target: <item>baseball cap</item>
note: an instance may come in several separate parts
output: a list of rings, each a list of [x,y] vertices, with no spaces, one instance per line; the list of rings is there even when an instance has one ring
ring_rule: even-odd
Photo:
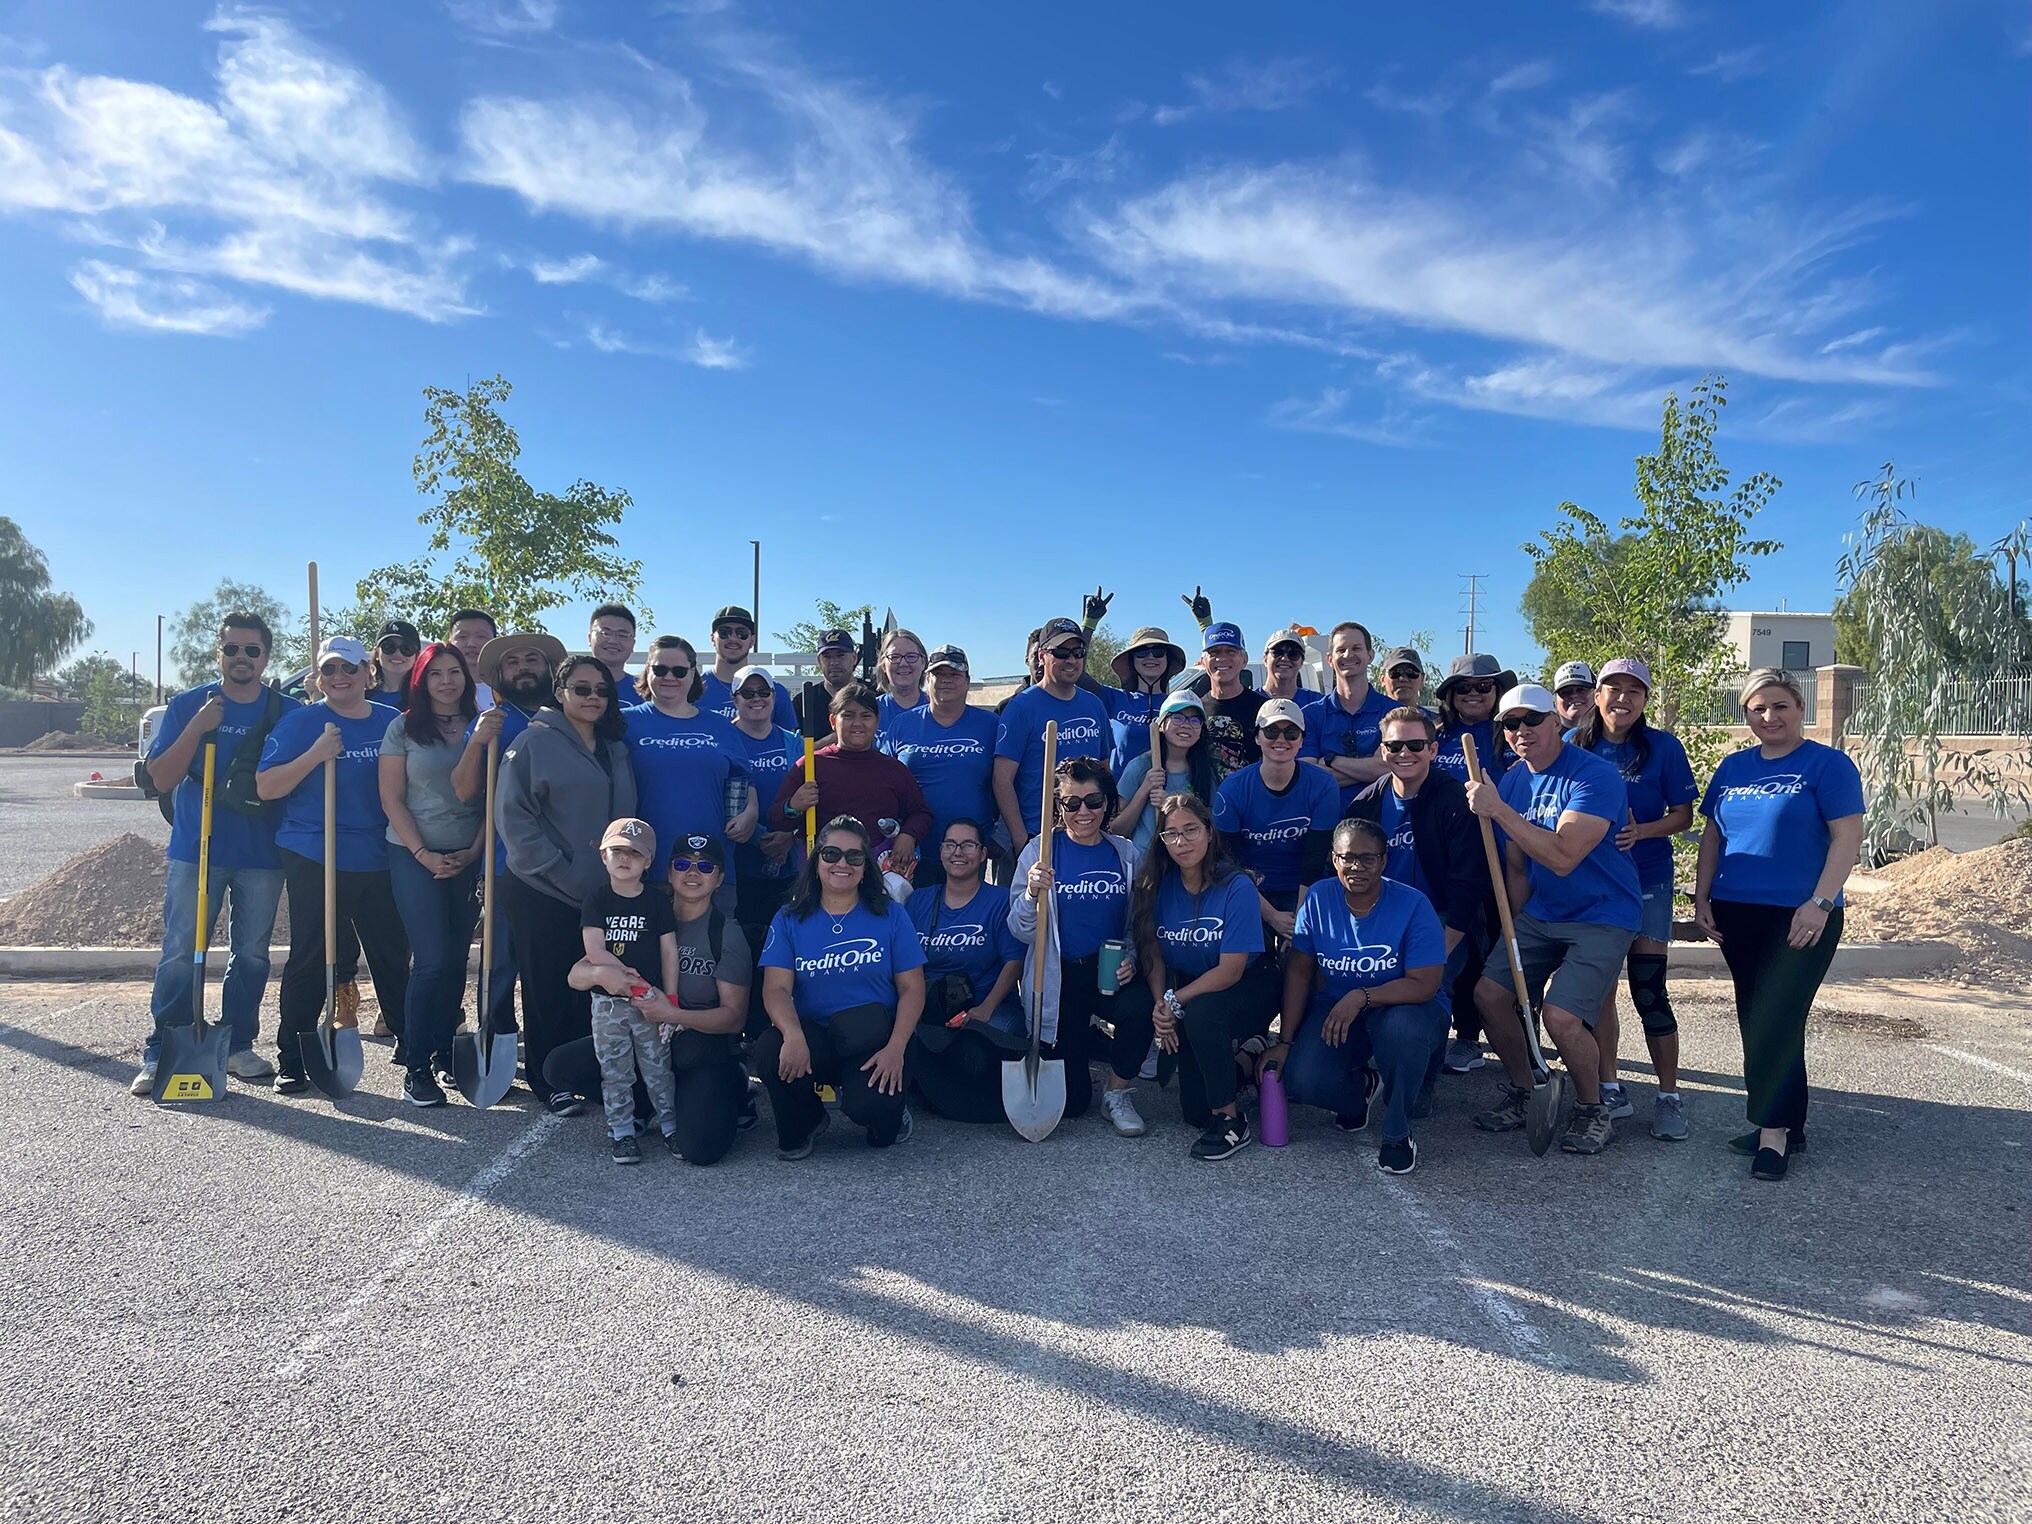
[[[364,664],[367,659],[367,650],[363,643],[355,638],[347,636],[331,636],[322,643],[314,666],[321,666],[326,659],[333,657],[358,665]]]
[[[749,678],[759,676],[774,689],[774,680],[769,671],[760,665],[750,664],[744,666],[737,671],[730,686],[730,691],[737,694]]]
[[[927,659],[926,668],[927,672],[938,670],[943,668],[956,670],[963,675],[971,675],[967,653],[959,646],[947,644],[933,649]]]
[[[1263,703],[1257,714],[1256,725],[1259,731],[1274,723],[1283,722],[1296,725],[1302,732],[1306,727],[1303,709],[1295,701],[1272,697]]]
[[[1215,622],[1204,630],[1203,651],[1225,646],[1246,649],[1242,635],[1237,625],[1229,622]]]
[[[1049,620],[1039,632],[1038,644],[1040,649],[1047,649],[1067,636],[1085,637],[1082,626],[1068,618],[1060,617]]]
[[[671,857],[687,856],[695,859],[703,857],[724,868],[727,859],[725,844],[717,837],[700,834],[689,834],[675,838],[671,850]]]
[[[1610,676],[1625,676],[1633,678],[1640,682],[1648,692],[1653,686],[1648,667],[1640,660],[1633,658],[1619,658],[1606,663],[1599,674],[1599,680],[1605,682]]]
[[[743,624],[753,630],[756,623],[755,618],[749,610],[737,605],[728,605],[720,609],[713,617],[710,627],[712,631],[717,632],[721,625],[731,623]]]
[[[859,649],[858,644],[847,630],[839,629],[830,629],[822,632],[816,649],[821,652],[836,651],[855,652]]]
[[[422,641],[416,626],[406,620],[398,619],[390,619],[383,624],[375,637],[377,646],[381,640],[394,636],[398,638],[411,647],[420,648]]]
[[[1158,716],[1160,720],[1181,712],[1192,712],[1205,719],[1205,704],[1200,695],[1188,689],[1177,689],[1168,693],[1159,706]]]
[[[600,847],[602,851],[611,846],[626,847],[653,862],[655,853],[655,832],[646,821],[632,817],[624,817],[612,821],[601,836]]]
[[[1588,663],[1580,661],[1570,661],[1561,665],[1556,671],[1552,687],[1555,692],[1565,687],[1578,685],[1591,687],[1596,685],[1596,675]]]
[[[1553,694],[1541,685],[1528,683],[1514,686],[1502,695],[1495,712],[1498,717],[1518,709],[1542,713],[1553,713],[1556,709],[1556,702]]]
[[[1473,653],[1454,658],[1444,679],[1438,684],[1437,696],[1444,701],[1453,685],[1465,679],[1494,678],[1499,695],[1516,686],[1517,678],[1513,670],[1503,667],[1497,658],[1485,653]]]
[[[1406,647],[1399,647],[1386,650],[1379,665],[1381,671],[1387,674],[1395,667],[1405,665],[1413,667],[1422,676],[1425,671],[1422,658],[1416,648]]]
[[[1287,627],[1273,632],[1265,642],[1264,649],[1266,653],[1273,652],[1281,645],[1294,645],[1298,647],[1302,658],[1306,649],[1304,640],[1293,630]]]

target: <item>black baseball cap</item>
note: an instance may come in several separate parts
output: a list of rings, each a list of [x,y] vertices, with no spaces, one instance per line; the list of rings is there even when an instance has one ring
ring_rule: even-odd
[[[859,649],[858,644],[845,629],[832,629],[822,632],[817,648],[819,652],[836,651],[855,652]]]
[[[1067,636],[1084,637],[1083,627],[1071,619],[1062,617],[1049,620],[1039,633],[1038,644],[1039,649],[1048,649],[1056,642]]]
[[[420,650],[422,642],[416,626],[406,620],[392,619],[384,623],[377,634],[375,643],[392,636],[400,639],[411,648]]]
[[[672,859],[682,856],[692,859],[707,858],[724,869],[727,859],[725,843],[718,837],[699,834],[678,836],[673,843],[670,854]]]
[[[749,610],[737,605],[728,605],[720,609],[713,617],[710,628],[715,634],[722,625],[732,623],[746,625],[752,632],[756,624],[755,618]]]

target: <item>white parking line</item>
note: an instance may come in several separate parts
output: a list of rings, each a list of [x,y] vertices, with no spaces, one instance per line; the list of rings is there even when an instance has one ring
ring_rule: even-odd
[[[2011,1067],[1989,1058],[1940,1044],[1926,1042],[1925,1046],[1931,1050],[1973,1067],[1983,1069],[2006,1077],[2032,1087],[2032,1074]]]
[[[562,1125],[561,1118],[549,1113],[538,1118],[486,1167],[472,1177],[460,1193],[418,1227],[322,1327],[305,1336],[286,1359],[271,1367],[271,1375],[291,1381],[302,1375],[310,1361],[382,1294],[383,1290],[408,1271],[449,1225],[486,1201],[495,1189],[514,1171],[523,1159]]]
[[[1495,1284],[1483,1277],[1449,1229],[1405,1185],[1386,1175],[1378,1175],[1384,1191],[1391,1196],[1419,1236],[1437,1253],[1453,1262],[1462,1286],[1483,1317],[1502,1335],[1519,1357],[1551,1369],[1563,1369],[1566,1362],[1554,1351],[1546,1335],[1531,1320],[1520,1305]]]

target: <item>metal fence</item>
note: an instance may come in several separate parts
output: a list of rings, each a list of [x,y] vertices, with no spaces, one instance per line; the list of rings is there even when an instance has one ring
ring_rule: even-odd
[[[1945,720],[1939,731],[1944,736],[2032,735],[2032,674],[2018,674],[1981,680],[1951,680],[1944,684]],[[1850,682],[1850,713],[1864,702],[1872,683],[1867,676]]]

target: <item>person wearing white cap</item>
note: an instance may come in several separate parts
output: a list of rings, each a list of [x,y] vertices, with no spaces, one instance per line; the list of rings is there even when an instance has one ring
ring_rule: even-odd
[[[750,796],[765,806],[774,799],[785,777],[802,766],[802,741],[798,732],[779,723],[790,705],[778,701],[781,691],[764,668],[750,664],[733,672],[728,690],[735,708],[729,754],[747,782]],[[802,837],[796,828],[771,819],[759,821],[757,830],[734,852],[735,916],[751,948],[760,948],[774,915],[786,897],[798,865],[795,849]],[[762,1020],[759,979],[751,983],[751,1011],[758,1023]]]
[[[945,841],[946,827],[956,820],[989,821],[994,818],[993,766],[998,721],[990,710],[969,704],[970,666],[966,651],[950,643],[933,649],[927,661],[930,703],[898,714],[890,721],[885,740],[888,751],[916,779],[931,817],[927,847]],[[920,887],[944,882],[946,868],[940,850],[920,851],[913,883]]]
[[[1220,783],[1212,816],[1231,853],[1256,881],[1262,920],[1280,937],[1290,937],[1303,890],[1327,875],[1331,833],[1341,814],[1338,788],[1323,768],[1301,765],[1298,758],[1306,727],[1307,711],[1288,698],[1267,698],[1259,710],[1257,739],[1263,760],[1238,770]]]
[[[1568,661],[1556,670],[1552,686],[1559,718],[1563,727],[1570,729],[1579,724],[1594,703],[1596,677],[1591,665],[1582,661]]]
[[[1262,660],[1265,676],[1261,690],[1266,698],[1286,698],[1303,708],[1320,701],[1322,695],[1319,691],[1303,687],[1301,681],[1308,650],[1296,628],[1287,627],[1273,632],[1264,643]]]
[[[1157,727],[1164,753],[1161,769],[1148,751],[1132,759],[1122,774],[1120,807],[1106,828],[1114,834],[1127,837],[1135,844],[1140,859],[1151,851],[1157,829],[1158,805],[1171,793],[1189,793],[1210,804],[1217,777],[1213,742],[1207,734],[1205,700],[1183,688],[1166,696],[1159,707]]]
[[[1495,824],[1506,837],[1506,874],[1521,961],[1546,1029],[1558,1046],[1578,1097],[1560,1146],[1569,1153],[1597,1153],[1613,1138],[1613,1125],[1599,1096],[1600,1053],[1593,1034],[1604,995],[1611,992],[1642,919],[1637,871],[1613,838],[1628,817],[1627,787],[1613,765],[1562,740],[1553,694],[1538,684],[1512,688],[1499,702],[1498,719],[1521,763],[1496,781],[1468,784],[1469,809]],[[1489,1038],[1508,1075],[1496,1106],[1473,1119],[1485,1131],[1508,1131],[1522,1126],[1532,1078],[1507,950],[1499,945],[1489,956],[1475,992]]]
[[[1644,662],[1626,658],[1606,662],[1599,675],[1593,705],[1568,740],[1615,765],[1629,792],[1630,816],[1613,838],[1636,866],[1643,900],[1642,926],[1628,956],[1627,975],[1632,1004],[1641,1021],[1658,1087],[1651,1134],[1663,1140],[1683,1140],[1688,1133],[1678,1083],[1679,1038],[1667,988],[1667,956],[1673,921],[1674,869],[1671,838],[1691,825],[1699,790],[1684,748],[1674,735],[1651,726],[1645,719],[1652,679]],[[1635,1111],[1617,1077],[1618,1021],[1612,987],[1597,1026],[1604,1101],[1612,1118],[1630,1117]]]

